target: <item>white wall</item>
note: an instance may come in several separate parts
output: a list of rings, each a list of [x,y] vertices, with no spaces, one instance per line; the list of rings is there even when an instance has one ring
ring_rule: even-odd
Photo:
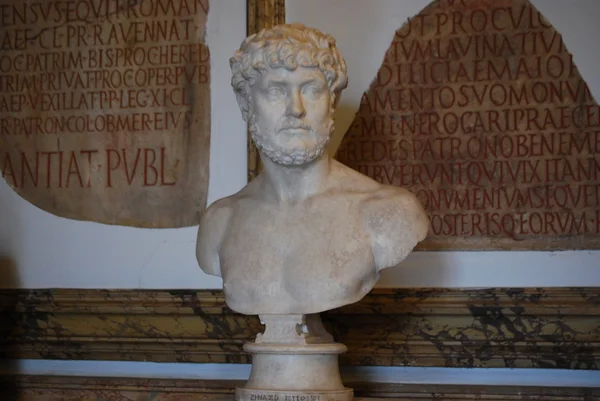
[[[197,228],[154,230],[110,226],[55,217],[25,202],[0,179],[0,260],[7,259],[14,261],[14,271],[0,271],[0,279],[12,276],[11,280],[0,281],[0,287],[47,288],[51,287],[76,288],[220,288],[222,280],[204,275],[196,265],[194,247]],[[413,253],[402,265],[384,273],[379,286],[440,286],[463,287],[531,286],[600,286],[600,252],[453,252],[425,253]],[[337,121],[339,132],[344,132],[352,118],[361,95],[375,75],[394,32],[404,21],[427,5],[428,0],[288,0],[286,7],[289,21],[300,21],[319,28],[336,36],[349,65],[350,86],[344,94],[341,106],[345,113]],[[237,191],[246,183],[246,133],[229,82],[230,76],[228,60],[245,35],[245,0],[213,0],[211,4],[207,34],[212,58],[212,136],[210,169],[209,202]],[[600,38],[600,26],[595,22],[600,16],[600,3],[596,0],[578,0],[576,4],[562,0],[537,0],[533,2],[562,34],[582,74],[598,98],[600,93],[600,76],[596,72],[600,59],[595,42]]]

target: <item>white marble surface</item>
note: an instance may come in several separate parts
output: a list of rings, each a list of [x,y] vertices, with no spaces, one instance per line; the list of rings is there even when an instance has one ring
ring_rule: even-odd
[[[223,278],[227,305],[232,309],[243,314],[312,314],[357,302],[373,288],[382,270],[399,264],[425,236],[429,225],[427,216],[416,197],[407,190],[381,184],[335,161],[324,151],[334,129],[333,116],[337,100],[347,84],[346,65],[332,37],[299,24],[280,26],[247,38],[231,60],[232,82],[241,111],[259,151],[264,170],[239,192],[212,204],[202,216],[198,234],[197,256],[200,266],[205,273]]]

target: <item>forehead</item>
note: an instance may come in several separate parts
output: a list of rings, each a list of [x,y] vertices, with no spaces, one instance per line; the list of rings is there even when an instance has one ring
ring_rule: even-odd
[[[262,85],[272,83],[294,85],[298,85],[310,82],[317,82],[326,83],[325,77],[319,69],[315,68],[311,68],[299,67],[294,70],[289,70],[285,68],[272,68],[268,67],[266,70],[262,71],[258,80],[258,83]]]

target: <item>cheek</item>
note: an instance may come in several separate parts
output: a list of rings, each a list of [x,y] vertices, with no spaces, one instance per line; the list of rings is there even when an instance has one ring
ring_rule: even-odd
[[[311,108],[311,112],[315,119],[320,121],[325,120],[330,117],[330,113],[331,106],[328,95],[324,97],[317,102],[314,102]]]
[[[316,108],[312,109],[310,114],[311,114],[312,119],[315,121],[323,122],[328,120],[330,116],[330,112],[328,104],[327,106],[323,106]]]
[[[271,119],[270,119],[266,116],[263,115],[255,120],[258,127],[262,130],[271,130],[274,124]]]
[[[285,109],[282,107],[281,102],[272,102],[268,103],[259,104],[256,110],[260,120],[267,124],[272,124],[280,118],[284,113]]]
[[[273,111],[268,108],[261,108],[256,114],[256,122],[259,126],[266,127],[273,125]]]

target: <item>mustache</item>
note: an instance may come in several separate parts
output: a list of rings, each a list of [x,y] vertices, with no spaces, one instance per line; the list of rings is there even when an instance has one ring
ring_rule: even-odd
[[[296,120],[286,119],[276,124],[275,133],[279,133],[284,130],[289,129],[302,129],[314,131],[314,127],[312,125],[302,121],[303,120]]]

